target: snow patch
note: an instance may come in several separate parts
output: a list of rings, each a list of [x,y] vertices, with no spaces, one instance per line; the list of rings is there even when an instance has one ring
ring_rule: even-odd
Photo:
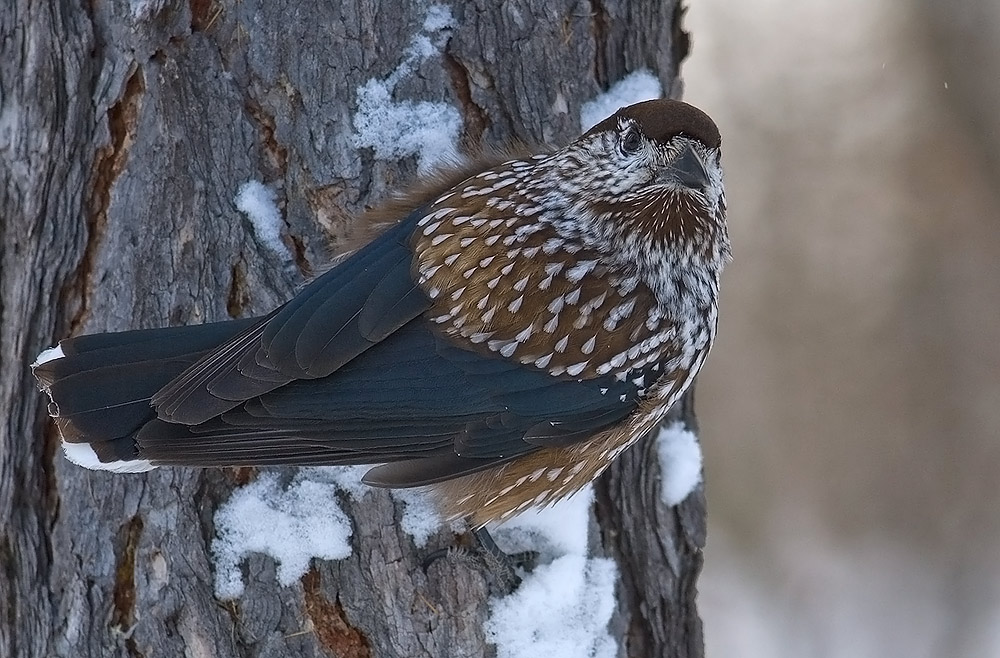
[[[392,498],[403,503],[403,511],[400,523],[400,528],[411,537],[418,548],[423,548],[430,536],[439,530],[444,522],[426,491],[419,488],[412,489],[389,489]],[[347,493],[355,500],[359,501],[373,489],[361,482],[362,477],[369,470],[371,466],[334,466],[302,469],[304,476],[316,480],[330,482]]]
[[[277,198],[276,192],[259,181],[251,180],[241,185],[235,198],[236,207],[248,217],[253,227],[257,240],[270,250],[286,260],[292,260],[292,255],[281,238],[281,230],[283,222],[280,212],[276,204]]]
[[[393,498],[402,502],[404,506],[400,526],[413,540],[416,547],[421,548],[425,547],[429,538],[441,528],[443,520],[427,493],[421,489],[399,489],[391,491]]]
[[[511,595],[491,601],[486,629],[488,637],[497,647],[497,658],[524,658],[542,655],[548,658],[612,658],[617,655],[617,642],[608,634],[607,627],[615,608],[616,565],[610,559],[588,557],[588,538],[593,491],[589,486],[573,496],[545,509],[526,512],[491,530],[501,548],[510,553],[526,550],[538,551],[541,564],[525,577],[521,586]]]
[[[360,480],[370,467],[366,466],[323,466],[321,467],[311,467],[300,469],[303,476],[313,480],[327,482],[337,485],[338,488],[347,493],[355,500],[361,500],[371,489]]]
[[[220,600],[240,597],[245,589],[239,564],[251,553],[262,553],[273,557],[277,564],[277,580],[283,586],[290,585],[306,573],[313,557],[330,560],[343,559],[351,554],[350,538],[352,534],[351,522],[337,503],[337,485],[307,479],[301,472],[286,486],[282,486],[276,474],[264,473],[249,485],[234,491],[229,500],[216,511],[215,520],[217,536],[212,545],[216,569],[215,591]]]
[[[513,552],[524,550],[541,550],[543,557],[554,558],[566,554],[586,555],[588,551],[588,537],[591,507],[593,502],[593,489],[589,485],[575,494],[551,506],[541,509],[528,509],[496,528],[497,540]]]
[[[457,142],[462,123],[459,111],[447,103],[392,99],[396,88],[404,78],[412,74],[419,64],[440,53],[446,42],[454,23],[450,8],[436,4],[429,7],[420,33],[413,37],[404,54],[403,60],[391,74],[383,79],[371,78],[357,89],[357,111],[353,118],[354,133],[353,140],[356,148],[372,148],[377,159],[394,160],[410,156],[417,156],[419,173],[427,173],[441,163],[458,160]]]
[[[686,428],[680,421],[668,425],[661,426],[656,440],[661,472],[661,499],[667,506],[674,506],[681,502],[701,483],[702,465],[703,458],[697,436]]]
[[[130,0],[129,4],[132,16],[136,19],[140,19],[147,18],[163,10],[164,0]]]
[[[662,98],[662,87],[657,77],[648,70],[641,69],[626,76],[616,83],[606,92],[583,104],[580,113],[581,132],[585,132],[604,119],[610,116],[622,107],[647,100]]]
[[[455,22],[449,6],[438,4],[433,4],[428,8],[423,25],[423,31],[431,33],[438,32],[447,28],[455,27]]]
[[[549,658],[616,658],[618,644],[607,632],[606,628],[615,608],[613,594],[617,572],[614,562],[608,558],[589,559],[581,555],[565,555],[548,564],[537,567],[534,573],[512,594],[491,604],[491,615],[486,624],[487,638],[497,645],[497,658],[533,658],[540,655]]]

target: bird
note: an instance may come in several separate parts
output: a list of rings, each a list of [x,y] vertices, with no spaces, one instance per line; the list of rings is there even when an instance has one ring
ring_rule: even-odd
[[[701,370],[717,333],[720,278],[730,254],[718,127],[706,113],[680,100],[656,99],[623,107],[562,148],[539,148],[486,155],[422,181],[373,215],[371,239],[304,286],[293,298],[264,316],[204,324],[69,337],[41,353],[31,366],[70,461],[91,469],[136,473],[159,467],[370,465],[362,481],[374,487],[426,487],[445,519],[465,518],[475,528],[560,501],[598,477],[621,453],[659,423]]]

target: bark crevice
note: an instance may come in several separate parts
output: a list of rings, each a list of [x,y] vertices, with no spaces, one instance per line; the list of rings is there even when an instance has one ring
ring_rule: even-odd
[[[471,81],[469,71],[457,57],[446,51],[443,56],[445,64],[450,75],[452,87],[460,103],[463,120],[463,132],[461,141],[466,150],[474,152],[482,147],[483,135],[488,126],[488,118],[481,107],[477,105],[473,99]]]
[[[134,140],[141,100],[145,90],[145,81],[142,68],[134,64],[134,70],[129,77],[119,98],[107,111],[107,124],[110,135],[109,142],[97,151],[92,167],[93,177],[90,199],[90,209],[87,219],[87,239],[72,287],[77,300],[77,309],[69,324],[70,334],[74,335],[79,332],[89,317],[92,279],[108,220],[108,214],[112,199],[112,189],[125,167],[130,148]]]
[[[591,31],[594,44],[593,71],[593,77],[601,89],[607,89],[610,83],[607,72],[607,66],[606,51],[608,39],[608,27],[609,15],[601,0],[590,0],[591,12]]]
[[[138,649],[132,636],[136,619],[134,608],[136,599],[135,582],[136,554],[143,527],[142,517],[135,516],[122,526],[118,534],[117,556],[113,592],[114,605],[111,618],[112,631],[123,638],[129,654],[134,658],[142,658],[143,654]]]
[[[301,579],[304,592],[305,612],[319,641],[331,656],[338,658],[371,658],[373,654],[365,635],[347,621],[343,607],[339,601],[328,601],[320,590],[320,573],[312,568]]]

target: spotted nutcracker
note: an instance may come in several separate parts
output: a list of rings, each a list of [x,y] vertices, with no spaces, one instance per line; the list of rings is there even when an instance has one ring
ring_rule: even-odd
[[[718,129],[708,115],[681,101],[653,100],[623,108],[563,149],[515,157],[487,158],[424,183],[381,212],[395,223],[264,317],[209,324],[67,338],[40,355],[33,367],[71,461],[89,468],[134,472],[165,466],[378,464],[363,479],[372,486],[390,487],[430,486],[445,516],[470,518],[475,526],[564,498],[597,477],[618,455],[662,419],[702,367],[716,333],[720,273],[729,256]]]

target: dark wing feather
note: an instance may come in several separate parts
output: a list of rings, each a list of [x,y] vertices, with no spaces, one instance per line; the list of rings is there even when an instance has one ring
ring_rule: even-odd
[[[289,380],[285,377],[276,382],[265,378],[249,379],[236,368],[246,353],[255,351],[267,322],[272,314],[207,354],[162,388],[152,398],[151,403],[160,418],[180,423],[198,423],[220,414],[238,404],[241,392],[248,398],[274,388]],[[218,384],[219,395],[212,395],[211,388],[213,383]],[[232,377],[227,381],[223,381],[223,377],[228,374]]]
[[[218,417],[192,427],[159,421],[149,424],[135,436],[143,457],[164,464],[211,465],[238,464],[339,464],[392,462],[372,470],[365,481],[384,486],[415,486],[482,470],[547,446],[563,445],[591,437],[594,433],[621,420],[636,408],[637,387],[610,377],[579,381],[554,377],[543,371],[500,358],[477,354],[460,349],[436,334],[432,323],[421,319],[411,322],[324,379],[299,379],[234,407]]]
[[[357,320],[359,332],[369,341],[375,343],[380,342],[399,329],[408,321],[424,312],[428,307],[428,299],[410,277],[411,259],[399,259],[394,267],[385,274],[377,286],[381,294],[367,303],[361,310]]]
[[[409,217],[308,285],[294,298],[242,334],[220,346],[205,356],[157,393],[152,400],[159,418],[172,423],[199,424],[236,407],[245,401],[282,387],[295,380],[324,378],[370,348],[428,308],[428,301],[416,287],[410,273],[411,252],[407,240],[422,213],[415,211]]]

